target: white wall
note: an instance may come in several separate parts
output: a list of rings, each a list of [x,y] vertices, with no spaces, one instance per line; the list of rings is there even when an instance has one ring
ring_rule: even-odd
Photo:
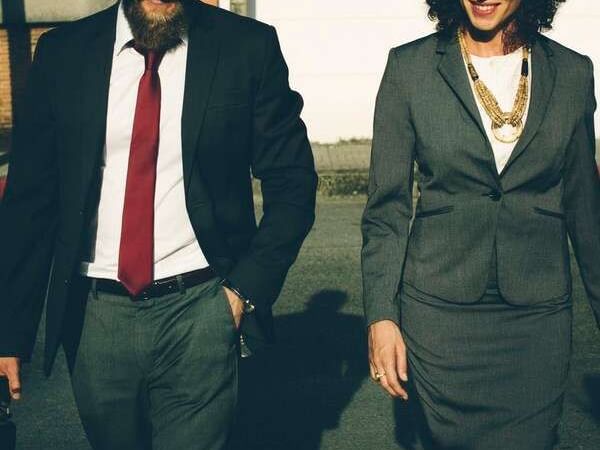
[[[294,88],[302,93],[306,104],[304,114],[312,140],[332,143],[340,138],[371,137],[374,100],[389,48],[433,32],[434,26],[426,17],[425,0],[256,0],[256,18],[277,26],[284,53],[291,71],[291,82]],[[595,35],[600,27],[600,2],[589,0],[568,0],[559,13],[555,29],[550,35],[567,45],[592,57],[600,73],[600,46]],[[600,99],[600,74],[596,96]],[[600,120],[596,123],[600,130]]]

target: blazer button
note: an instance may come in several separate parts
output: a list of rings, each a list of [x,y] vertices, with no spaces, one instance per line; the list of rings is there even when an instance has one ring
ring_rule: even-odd
[[[502,198],[502,194],[500,191],[494,190],[488,194],[488,196],[492,201],[497,202],[501,200]]]

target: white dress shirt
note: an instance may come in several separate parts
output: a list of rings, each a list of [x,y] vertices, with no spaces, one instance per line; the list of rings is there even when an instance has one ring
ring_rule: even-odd
[[[81,274],[91,277],[118,280],[118,266],[122,219],[130,148],[139,82],[145,68],[144,57],[126,44],[133,40],[131,29],[121,6],[118,13],[112,71],[110,81],[104,163],[101,173],[102,182],[97,217],[88,233],[88,247],[90,253],[81,264]],[[181,126],[188,44],[185,39],[181,45],[166,54],[159,68],[162,93],[161,97],[160,140],[158,156],[155,198],[154,240],[154,278],[159,279],[207,267],[208,263],[198,243],[186,210],[183,173]]]
[[[514,52],[506,55],[486,57],[471,56],[472,62],[481,79],[497,99],[501,109],[505,112],[512,111],[517,93],[521,74],[523,50],[520,48]],[[504,143],[496,139],[492,131],[492,121],[475,92],[473,82],[469,76],[485,130],[494,152],[497,171],[501,173],[508,161],[518,141],[511,143]],[[525,126],[530,103],[532,74],[531,58],[529,58],[529,98],[522,122]]]

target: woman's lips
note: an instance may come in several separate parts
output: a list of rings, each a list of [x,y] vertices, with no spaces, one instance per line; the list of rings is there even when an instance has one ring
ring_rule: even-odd
[[[473,12],[475,16],[482,17],[488,17],[494,14],[496,10],[499,5],[498,3],[483,4],[471,2]]]

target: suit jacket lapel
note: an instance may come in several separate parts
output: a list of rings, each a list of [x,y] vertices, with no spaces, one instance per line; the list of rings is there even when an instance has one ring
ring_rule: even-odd
[[[99,16],[88,42],[82,42],[81,91],[81,176],[82,184],[80,204],[84,205],[86,201],[90,184],[94,178],[93,174],[99,163],[105,143],[107,109],[108,105],[108,97],[116,28],[116,18],[119,4],[118,3]]]
[[[199,3],[189,7],[190,19],[189,41],[184,98],[182,117],[182,154],[184,173],[184,182],[187,193],[191,177],[191,172],[195,160],[198,140],[204,121],[211,90],[218,62],[220,43],[213,26],[212,17],[208,8]],[[196,198],[196,203],[200,200]]]
[[[449,40],[440,38],[437,51],[442,55],[437,69],[458,98],[477,126],[485,139],[489,162],[493,173],[498,179],[498,173],[492,148],[486,133],[471,85],[468,76],[458,41],[454,39]]]
[[[522,135],[503,170],[502,175],[506,172],[509,167],[523,152],[531,142],[537,133],[542,124],[544,118],[548,109],[548,105],[554,89],[556,74],[556,68],[551,59],[552,54],[550,49],[541,41],[542,37],[540,37],[533,46],[531,58],[532,68],[532,83],[530,105],[526,123]]]

